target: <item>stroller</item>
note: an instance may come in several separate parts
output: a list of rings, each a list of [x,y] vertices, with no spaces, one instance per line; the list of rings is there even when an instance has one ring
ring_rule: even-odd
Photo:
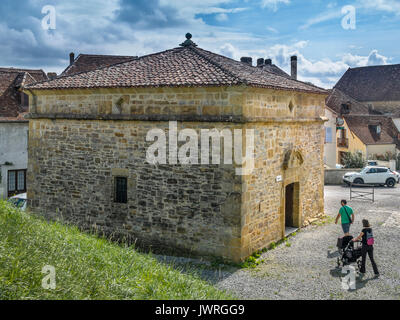
[[[337,263],[338,267],[343,266],[349,265],[352,263],[356,263],[359,271],[361,267],[361,259],[362,255],[360,242],[356,242],[350,241],[354,238],[351,236],[346,236],[342,238],[338,238],[337,246],[338,248],[339,256],[337,259]]]

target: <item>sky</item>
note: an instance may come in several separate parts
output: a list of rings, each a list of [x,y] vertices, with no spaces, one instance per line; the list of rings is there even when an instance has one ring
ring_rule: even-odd
[[[347,1],[331,0],[148,0],[0,0],[0,67],[39,68],[49,72],[61,73],[69,63],[69,53],[108,54],[139,56],[174,48],[184,41],[187,31],[193,35],[192,39],[200,47],[238,60],[243,56],[252,56],[254,64],[257,58],[271,58],[274,63],[290,74],[290,55],[298,55],[298,80],[311,82],[325,88],[331,88],[349,67],[400,63],[400,0],[351,0]]]

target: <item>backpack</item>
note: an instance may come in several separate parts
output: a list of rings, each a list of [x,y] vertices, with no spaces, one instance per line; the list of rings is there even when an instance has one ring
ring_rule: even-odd
[[[367,245],[371,246],[372,245],[374,244],[374,238],[371,228],[368,232],[367,230],[366,233]]]

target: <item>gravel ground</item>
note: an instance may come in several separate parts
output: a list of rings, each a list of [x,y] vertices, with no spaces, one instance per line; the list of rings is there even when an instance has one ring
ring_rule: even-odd
[[[374,229],[375,243],[374,253],[381,276],[375,280],[369,259],[367,257],[367,272],[363,279],[356,277],[356,289],[344,290],[341,283],[343,275],[336,265],[337,252],[336,247],[336,239],[343,234],[340,225],[335,225],[333,221],[340,206],[340,199],[349,199],[349,188],[340,186],[325,186],[325,211],[329,218],[325,220],[325,224],[313,225],[303,229],[289,239],[291,246],[287,246],[283,243],[275,249],[263,254],[264,262],[254,269],[229,269],[216,270],[206,266],[197,264],[196,268],[201,271],[204,278],[214,283],[218,288],[226,290],[241,299],[385,299],[400,299],[400,186],[392,189],[382,187],[375,190],[375,203],[358,200],[347,201],[354,210],[357,219],[351,229],[351,234],[356,235],[362,228],[361,220],[365,218],[369,220]]]

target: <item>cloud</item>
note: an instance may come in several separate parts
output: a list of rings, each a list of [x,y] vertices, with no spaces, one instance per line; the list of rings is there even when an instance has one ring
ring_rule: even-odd
[[[220,22],[223,22],[228,20],[228,18],[227,14],[223,13],[216,15],[216,20]]]
[[[267,8],[275,12],[278,10],[278,6],[281,4],[285,4],[286,5],[290,4],[290,0],[262,0],[261,3],[261,7],[263,8]]]
[[[326,12],[324,12],[314,17],[307,20],[306,23],[301,26],[300,27],[301,30],[307,29],[312,26],[318,24],[334,19],[339,19],[342,15],[341,10],[339,9],[337,10],[330,10]]]
[[[218,48],[217,52],[224,55],[232,58],[238,60],[243,56],[251,56],[255,62],[260,57],[272,59],[272,63],[278,66],[289,74],[291,63],[290,57],[294,55],[298,56],[298,72],[299,80],[312,83],[325,88],[332,88],[348,68],[376,65],[387,64],[390,59],[378,53],[378,50],[372,50],[367,56],[358,55],[354,55],[350,53],[343,54],[334,60],[328,58],[324,58],[319,60],[310,60],[301,52],[310,43],[307,41],[299,41],[290,45],[282,44],[277,44],[265,49],[243,50],[239,49],[231,43],[226,43]]]
[[[357,0],[358,7],[364,8],[366,9],[370,9],[394,13],[397,15],[400,15],[400,2],[396,0]]]
[[[272,33],[275,33],[276,34],[280,32],[276,29],[272,27],[268,26],[267,28],[266,26],[266,30],[267,30]]]

